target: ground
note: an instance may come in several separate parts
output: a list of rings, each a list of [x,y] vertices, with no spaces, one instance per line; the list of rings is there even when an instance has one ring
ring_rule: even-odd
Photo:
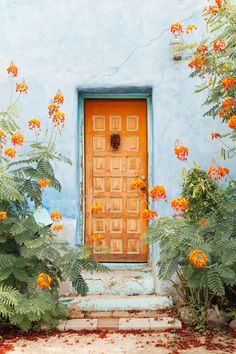
[[[13,354],[44,354],[59,353],[67,354],[72,353],[87,354],[91,354],[95,353],[100,354],[133,353],[137,354],[141,353],[170,354],[198,354],[213,353],[215,354],[236,353],[236,333],[232,332],[226,335],[222,333],[210,332],[203,335],[197,334],[188,329],[177,330],[179,331],[157,332],[146,332],[142,331],[124,332],[92,331],[94,332],[54,332],[50,334],[41,334],[11,335],[12,339],[2,340],[0,348],[0,354],[5,353],[4,346],[8,347],[7,353]]]

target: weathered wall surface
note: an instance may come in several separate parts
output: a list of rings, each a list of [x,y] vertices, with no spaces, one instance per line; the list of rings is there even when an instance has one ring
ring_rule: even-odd
[[[196,81],[188,79],[189,70],[186,63],[174,64],[170,57],[169,48],[170,39],[169,26],[170,22],[180,20],[183,24],[196,23],[200,28],[204,26],[199,12],[208,2],[204,0],[71,0],[0,0],[0,47],[1,93],[2,105],[8,100],[7,75],[4,71],[11,59],[16,62],[30,87],[29,94],[21,100],[21,119],[26,120],[36,116],[46,123],[47,119],[47,103],[59,87],[65,95],[66,124],[63,137],[58,140],[59,150],[73,160],[73,167],[58,164],[58,177],[62,179],[63,190],[61,194],[51,191],[45,195],[45,204],[48,209],[57,208],[68,218],[66,230],[67,236],[72,243],[76,240],[76,219],[79,213],[78,202],[78,141],[76,133],[77,127],[77,88],[86,87],[94,88],[124,86],[151,86],[153,90],[154,135],[153,158],[154,183],[165,184],[169,199],[179,195],[179,174],[183,166],[173,155],[172,150],[176,138],[181,139],[191,150],[191,158],[199,162],[206,169],[213,157],[220,161],[216,146],[220,147],[217,142],[210,142],[209,133],[220,129],[220,123],[202,117],[203,110],[201,106],[204,97],[193,93]],[[159,208],[160,216],[171,212],[166,204],[162,203]]]

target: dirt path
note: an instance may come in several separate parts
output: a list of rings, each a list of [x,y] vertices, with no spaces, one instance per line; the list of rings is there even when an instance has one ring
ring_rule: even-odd
[[[14,349],[7,352],[13,354],[49,354],[53,353],[62,354],[76,353],[81,354],[109,354],[124,353],[137,354],[141,353],[152,354],[203,354],[208,353],[215,354],[236,353],[236,335],[231,334],[227,336],[219,335],[213,335],[201,336],[191,332],[187,331],[176,332],[172,333],[168,332],[151,332],[121,333],[117,332],[111,333],[97,331],[92,333],[72,333],[68,332],[64,333],[55,333],[50,335],[32,336],[28,335],[23,338],[13,338],[6,343],[12,343]],[[4,353],[0,348],[0,354]]]

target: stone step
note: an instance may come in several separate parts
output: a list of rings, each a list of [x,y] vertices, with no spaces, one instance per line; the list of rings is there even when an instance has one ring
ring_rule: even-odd
[[[65,321],[61,321],[57,327],[58,331],[63,331],[72,330],[77,331],[86,330],[90,331],[97,330],[120,330],[122,331],[139,330],[155,331],[162,330],[180,329],[182,327],[181,322],[177,319],[170,317],[163,316],[156,318],[105,318],[83,319],[73,319]]]
[[[152,272],[150,268],[146,266],[142,266],[142,267],[134,269],[119,268],[115,267],[106,273],[102,272],[96,272],[92,274],[88,272],[81,272],[89,288],[89,295],[101,294],[106,295],[147,295],[154,294],[155,290],[154,280]],[[64,281],[61,285],[60,291],[61,295],[70,295],[75,293],[70,283]]]
[[[80,318],[82,312],[120,312],[125,311],[129,313],[135,312],[150,311],[156,311],[168,308],[172,306],[172,299],[168,297],[164,296],[148,295],[137,295],[133,296],[121,295],[90,295],[83,297],[79,296],[69,297],[62,297],[61,301],[69,306],[71,312],[70,317],[75,318]],[[93,317],[96,317],[95,313]]]
[[[145,318],[158,317],[163,315],[163,310],[156,310],[150,311],[144,310],[142,311],[134,310],[120,311],[122,310],[102,311],[88,311],[80,310],[72,308],[69,314],[69,318],[71,319],[78,318],[76,319],[83,318],[89,319],[98,318]]]

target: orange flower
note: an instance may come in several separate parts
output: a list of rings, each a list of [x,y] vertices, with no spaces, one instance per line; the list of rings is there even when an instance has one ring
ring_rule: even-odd
[[[48,112],[49,116],[52,116],[56,111],[57,113],[59,108],[58,104],[57,104],[53,102],[51,102],[50,104],[49,102],[48,108]]]
[[[171,205],[174,210],[175,208],[175,211],[179,211],[183,212],[188,210],[188,199],[184,197],[178,197],[176,198],[171,200]]]
[[[62,214],[56,210],[52,210],[50,214],[51,219],[54,221],[58,221],[62,219]]]
[[[220,67],[220,72],[222,73],[230,69],[231,69],[231,65],[230,64],[226,64]]]
[[[24,93],[26,94],[28,93],[28,89],[29,89],[27,84],[25,83],[24,78],[22,82],[23,83],[16,83],[16,92]]]
[[[205,55],[203,54],[197,54],[195,55],[191,58],[190,59],[188,63],[188,65],[191,69],[195,68],[197,70],[202,70],[206,64],[207,59]]]
[[[18,67],[13,63],[15,62],[11,61],[10,66],[6,69],[8,73],[8,74],[12,74],[13,77],[17,77],[18,73]]]
[[[56,223],[52,225],[52,230],[56,232],[59,232],[63,230],[64,226],[61,224]]]
[[[145,183],[141,178],[137,178],[137,179],[131,182],[130,187],[131,190],[136,190],[141,189],[145,187]]]
[[[207,261],[207,254],[200,249],[194,249],[196,250],[192,250],[189,254],[189,261],[190,263],[195,265],[197,267],[195,268],[200,268],[206,265]]]
[[[33,118],[28,121],[28,125],[30,130],[37,129],[37,128],[40,129],[41,124],[39,119],[35,118]]]
[[[39,273],[38,277],[37,278],[37,282],[39,287],[46,288],[50,288],[50,287],[52,280],[52,279],[48,274],[44,273]]]
[[[205,53],[203,54],[208,53],[208,46],[204,44],[202,44],[197,47],[197,52],[200,53]]]
[[[61,124],[62,129],[64,126],[65,116],[64,112],[58,111],[54,113],[52,121],[53,121],[54,125],[59,127]]]
[[[174,22],[176,23],[172,23],[170,27],[170,31],[174,34],[179,35],[182,33],[183,33],[183,31],[182,24],[179,22]]]
[[[186,28],[186,32],[187,34],[194,30],[197,30],[197,26],[194,24],[189,24],[191,25],[187,25]]]
[[[7,213],[3,211],[0,211],[0,220],[4,220],[7,219]]]
[[[204,12],[207,14],[213,14],[215,16],[218,14],[219,10],[219,6],[217,5],[211,5],[205,9]]]
[[[179,140],[177,140],[174,147],[174,151],[173,149],[175,155],[176,155],[179,160],[183,161],[187,160],[189,152],[188,148],[182,144]]]
[[[229,77],[227,78],[223,78],[221,81],[222,87],[227,90],[228,90],[236,84],[236,81],[234,77]]]
[[[144,209],[142,213],[142,215],[143,219],[148,221],[150,220],[152,220],[159,215],[158,214],[155,210],[148,209],[150,210],[147,209]]]
[[[222,178],[230,172],[230,169],[226,168],[228,167],[223,167],[219,166],[218,169],[218,173],[221,178]]]
[[[102,205],[98,204],[94,204],[93,206],[92,204],[91,211],[92,214],[97,214],[101,212],[102,212]]]
[[[236,129],[236,115],[232,116],[228,121],[228,127],[232,129]]]
[[[218,133],[214,132],[216,133],[211,133],[211,139],[217,139],[221,138],[222,135],[219,133]]]
[[[16,157],[16,150],[12,148],[5,148],[5,155],[9,157],[14,158]]]
[[[230,97],[221,102],[221,107],[222,107],[224,111],[229,111],[234,106],[235,102],[233,98]]]
[[[100,240],[104,239],[104,236],[100,234],[95,234],[91,236],[91,240],[95,242],[98,241],[102,241]]]
[[[6,135],[4,131],[0,130],[0,148],[2,149],[5,144],[6,144],[7,140]]]
[[[224,0],[215,0],[215,2],[219,8],[222,6]]]
[[[167,199],[166,190],[165,192],[165,187],[161,185],[155,185],[157,186],[153,186],[150,191],[150,195],[153,201],[158,201],[162,199],[165,200]]]
[[[22,134],[20,133],[16,133],[12,135],[11,140],[13,145],[23,145],[25,138],[26,137]]]
[[[217,51],[224,51],[226,47],[226,44],[224,40],[222,39],[218,39],[213,42],[213,46],[216,52]]]
[[[60,90],[58,90],[54,96],[53,101],[55,102],[53,103],[63,104],[64,100],[64,96]]]
[[[41,179],[39,180],[38,180],[37,184],[39,188],[44,188],[50,185],[51,184],[51,180],[49,179]]]
[[[226,167],[218,166],[218,167],[213,165],[211,166],[210,166],[208,170],[208,174],[212,179],[217,180],[221,179],[222,178],[229,173],[230,170]]]

